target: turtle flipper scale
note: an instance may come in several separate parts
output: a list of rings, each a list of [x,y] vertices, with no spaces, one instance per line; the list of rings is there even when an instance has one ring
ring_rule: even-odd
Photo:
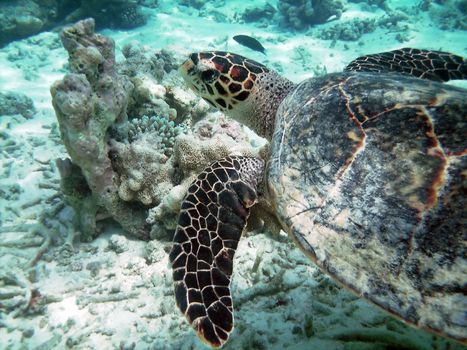
[[[249,157],[231,156],[215,162],[205,169],[191,185],[182,204],[172,250],[169,257],[172,265],[176,301],[178,306],[202,340],[214,347],[220,347],[225,343],[233,329],[233,305],[229,286],[232,272],[234,254],[249,214],[249,208],[257,201],[257,188],[263,172],[264,162],[260,159]]]
[[[359,57],[351,62],[345,69],[345,71],[384,72],[395,72],[435,81],[446,81],[458,79],[467,79],[467,60],[460,56],[445,52],[407,48],[401,49]]]

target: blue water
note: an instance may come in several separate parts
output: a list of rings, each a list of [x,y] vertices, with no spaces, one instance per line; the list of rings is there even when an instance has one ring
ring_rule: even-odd
[[[359,56],[409,47],[445,51],[467,58],[467,3],[463,0],[429,1],[376,0],[366,1],[307,1],[143,0],[127,1],[5,0],[0,3],[0,349],[207,349],[175,304],[169,254],[181,201],[190,183],[204,166],[226,154],[260,155],[265,140],[225,117],[194,94],[176,71],[191,52],[220,50],[237,53],[261,63],[296,83],[305,79],[342,71],[347,64]],[[231,287],[235,313],[235,327],[224,349],[464,349],[462,344],[407,325],[346,290],[320,271],[270,218],[244,233],[236,253]],[[70,52],[84,59],[70,59],[59,33],[84,18],[94,18],[96,32],[106,38],[99,42],[114,43],[116,64],[111,49],[104,54],[91,50],[84,55],[68,46]],[[258,41],[265,49],[264,53],[252,44],[241,44],[232,37],[244,34]],[[460,328],[466,329],[466,295],[458,307]],[[65,83],[59,83],[69,72],[84,73]],[[113,72],[105,82],[91,80],[109,71]],[[466,80],[447,83],[467,88]]]

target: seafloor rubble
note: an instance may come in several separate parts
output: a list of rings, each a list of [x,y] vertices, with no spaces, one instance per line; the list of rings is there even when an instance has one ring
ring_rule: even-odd
[[[23,94],[10,92],[0,92],[0,115],[8,116],[17,115],[19,114],[25,118],[32,118],[36,111],[32,100],[27,96]]]
[[[1,119],[0,220],[0,349],[36,348],[205,349],[175,306],[168,253],[179,204],[187,185],[203,165],[226,154],[259,154],[261,142],[237,124],[226,119],[188,91],[178,80],[176,68],[182,59],[177,52],[154,49],[134,43],[121,47],[124,59],[116,64],[113,40],[94,33],[93,21],[85,21],[65,30],[62,39],[70,55],[66,76],[52,87],[59,125],[51,122],[38,127],[38,116],[25,100],[27,114],[22,116],[23,109],[9,110],[10,116]],[[323,274],[282,234],[274,234],[259,225],[241,239],[236,256],[232,288],[236,312],[236,329],[225,349],[315,348],[320,349],[462,349],[460,345],[406,326],[344,290]],[[58,40],[54,37],[47,45],[54,47]]]

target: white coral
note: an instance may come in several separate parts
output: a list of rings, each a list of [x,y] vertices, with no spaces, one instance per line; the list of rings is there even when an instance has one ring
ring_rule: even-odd
[[[119,172],[120,176],[120,185],[118,191],[120,198],[125,201],[130,201],[135,200],[147,205],[157,205],[163,197],[172,187],[173,167],[170,160],[156,148],[146,142],[146,139],[142,138],[130,144],[113,143],[113,147],[117,150],[119,159],[118,163],[121,168]]]
[[[179,170],[183,180],[177,185],[171,188],[161,200],[159,205],[149,210],[147,222],[151,224],[162,223],[165,228],[173,230],[176,224],[175,218],[178,212],[182,201],[191,183],[200,172],[207,166],[213,162],[229,155],[259,156],[260,149],[255,142],[250,141],[242,127],[236,121],[229,121],[220,116],[207,121],[202,121],[195,126],[193,132],[185,135],[181,135],[176,138],[174,149],[174,153],[172,157],[173,163]]]

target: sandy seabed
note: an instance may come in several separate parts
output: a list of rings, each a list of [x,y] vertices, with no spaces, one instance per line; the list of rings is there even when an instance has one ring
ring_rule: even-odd
[[[0,116],[0,349],[205,349],[175,305],[168,256],[171,242],[157,241],[143,242],[127,237],[119,227],[109,224],[98,238],[91,242],[73,243],[72,210],[60,200],[59,175],[53,160],[68,156],[60,140],[49,91],[50,85],[65,74],[67,57],[56,32],[48,32],[10,44],[0,51],[0,91],[22,92],[33,99],[37,112],[31,120],[16,116]],[[276,237],[264,232],[250,232],[241,240],[235,258],[232,291],[236,313],[235,329],[225,349],[454,349],[463,347],[422,331],[410,328],[341,288],[316,268],[284,234]],[[180,53],[203,50],[229,50],[255,59],[297,82],[323,72],[341,71],[348,62],[361,55],[406,47],[440,49],[467,56],[466,31],[444,31],[426,14],[406,20],[405,42],[396,41],[396,34],[377,29],[354,42],[332,42],[316,38],[312,33],[290,33],[272,24],[261,28],[250,24],[220,23],[208,18],[198,18],[196,10],[173,7],[166,1],[161,1],[161,10],[147,10],[151,17],[146,25],[131,31],[105,30],[101,33],[116,40],[117,56],[122,61],[121,48],[132,41],[158,49],[164,48]],[[230,38],[236,34],[254,34],[267,49],[267,57],[239,45]],[[364,16],[371,17],[384,15],[381,9],[363,10],[359,5],[350,4],[341,21]],[[242,1],[228,1],[222,12],[229,14],[245,7]],[[404,3],[392,2],[394,8]]]

